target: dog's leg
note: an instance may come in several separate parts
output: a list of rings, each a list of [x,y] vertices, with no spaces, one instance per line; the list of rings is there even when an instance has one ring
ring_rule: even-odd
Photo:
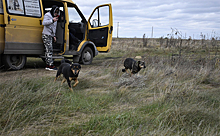
[[[57,77],[55,77],[54,82],[60,77],[60,75]]]
[[[57,80],[57,77],[55,77],[54,82]]]
[[[73,81],[75,81],[75,84],[72,86],[75,87],[79,82],[77,79],[77,78]]]
[[[54,82],[60,77],[62,73],[61,72],[61,68],[59,68],[57,72],[56,77],[54,80]]]
[[[129,74],[128,69],[125,69],[126,73]]]
[[[70,83],[71,83],[71,81],[67,79],[67,81],[69,88],[71,91],[72,93],[73,91],[73,90]]]
[[[131,69],[130,68],[130,72],[131,73],[127,72],[130,76],[131,78],[132,74],[133,74]]]
[[[61,83],[61,87],[62,85],[66,80],[65,78],[64,78]]]
[[[69,88],[72,93],[73,91],[73,90],[70,86]]]

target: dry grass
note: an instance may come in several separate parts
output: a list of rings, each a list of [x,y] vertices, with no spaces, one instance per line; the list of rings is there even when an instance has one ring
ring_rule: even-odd
[[[197,47],[197,53],[190,52],[188,48],[184,49],[181,56],[171,55],[179,52],[177,48],[169,49],[149,47],[142,47],[140,40],[130,39],[116,40],[113,43],[111,52],[106,54],[99,54],[94,60],[92,65],[83,65],[79,77],[80,83],[74,89],[73,93],[70,92],[67,84],[60,86],[61,79],[53,84],[55,73],[45,74],[44,68],[27,68],[26,71],[32,70],[31,76],[25,76],[5,81],[1,80],[0,87],[1,92],[0,99],[0,134],[5,135],[105,135],[187,135],[220,135],[220,100],[219,85],[220,75],[219,66],[216,54],[213,58],[210,51],[203,51]],[[142,60],[146,61],[146,68],[131,77],[128,74],[120,72],[123,67],[123,62],[126,57],[130,57],[134,58],[137,56],[142,56]],[[2,72],[0,76],[8,74],[12,72]],[[37,66],[41,66],[41,61],[35,62]],[[30,59],[27,65],[31,65],[32,61]],[[191,46],[190,50],[195,50]],[[12,73],[9,78],[13,78]]]

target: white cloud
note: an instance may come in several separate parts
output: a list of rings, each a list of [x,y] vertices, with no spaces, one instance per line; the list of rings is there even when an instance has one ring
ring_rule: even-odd
[[[201,32],[205,34],[210,34],[214,31],[219,38],[220,36],[220,26],[219,28],[220,20],[220,9],[219,11],[220,1],[218,0],[182,0],[165,0],[147,0],[149,1],[141,0],[119,0],[121,1],[113,0],[112,1],[106,0],[93,0],[87,1],[75,0],[74,2],[78,5],[81,10],[85,15],[86,18],[88,18],[90,14],[96,6],[107,3],[111,3],[113,8],[114,29],[113,36],[116,37],[117,35],[117,25],[119,21],[119,37],[142,37],[144,33],[149,37],[151,36],[152,26],[154,29],[154,37],[166,36],[167,34],[171,32],[171,27],[181,31],[184,35],[189,36],[193,36],[193,34],[195,38],[200,38],[199,36]]]

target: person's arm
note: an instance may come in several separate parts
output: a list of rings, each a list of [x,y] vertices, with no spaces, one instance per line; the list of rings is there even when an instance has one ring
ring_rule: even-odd
[[[53,23],[53,18],[52,20],[48,14],[45,14],[43,21],[42,25],[43,24],[45,26],[49,25]]]
[[[56,36],[54,36],[54,42],[56,42]]]
[[[49,25],[57,21],[58,19],[58,17],[54,17],[52,20],[51,17],[47,14],[45,14],[43,21],[42,25],[43,24],[45,26]]]
[[[56,34],[57,22],[56,22],[52,25],[54,25],[52,29],[52,33],[53,31],[52,35],[54,39],[54,42],[58,41],[56,39]]]

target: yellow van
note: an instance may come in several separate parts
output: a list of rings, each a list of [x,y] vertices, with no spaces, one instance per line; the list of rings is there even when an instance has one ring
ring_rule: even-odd
[[[10,69],[17,70],[22,69],[25,65],[27,57],[39,57],[45,60],[44,50],[44,46],[42,40],[42,33],[43,27],[42,23],[45,13],[49,11],[52,5],[58,5],[62,13],[59,17],[63,19],[58,20],[56,33],[57,41],[53,46],[53,59],[68,58],[73,58],[73,62],[79,62],[83,64],[91,64],[94,57],[100,52],[109,52],[111,47],[113,27],[112,8],[111,4],[104,4],[96,7],[93,11],[88,20],[84,16],[76,4],[71,0],[0,0],[0,61],[5,67]],[[76,47],[73,49],[70,44],[69,31],[73,27],[76,31],[76,37],[80,40],[79,44],[75,45]]]

